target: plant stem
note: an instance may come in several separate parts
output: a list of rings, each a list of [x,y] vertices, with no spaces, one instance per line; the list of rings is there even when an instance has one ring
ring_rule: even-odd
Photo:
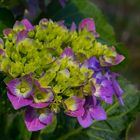
[[[36,131],[38,132],[32,132],[30,140],[39,140],[40,132],[41,131]]]

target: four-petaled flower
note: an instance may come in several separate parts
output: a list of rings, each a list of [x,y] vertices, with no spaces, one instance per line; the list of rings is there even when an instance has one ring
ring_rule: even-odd
[[[32,104],[33,101],[32,100],[31,96],[34,92],[33,86],[32,84],[32,80],[29,75],[28,76],[20,77],[22,78],[17,78],[12,80],[7,83],[7,91],[8,91],[7,93],[8,97],[12,104],[15,109],[18,109],[25,106]]]
[[[83,115],[77,118],[78,120],[78,121],[82,127],[86,128],[90,126],[94,121],[95,120],[106,120],[107,118],[105,110],[100,106],[100,102],[98,101],[94,95],[87,97],[84,105],[84,110],[85,110]]]
[[[40,109],[35,109],[31,107],[27,107],[26,111],[25,112],[25,121],[26,127],[27,127],[29,131],[36,131],[40,130],[44,128],[48,125],[52,123],[54,117],[54,113],[50,111],[50,110],[46,108]]]

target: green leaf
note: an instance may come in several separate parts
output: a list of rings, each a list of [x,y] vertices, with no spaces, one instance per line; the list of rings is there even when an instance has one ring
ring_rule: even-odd
[[[7,131],[7,133],[9,137],[9,139],[16,140],[30,140],[31,134],[32,133],[28,131],[25,125],[24,120],[23,114],[19,113],[15,113],[17,114],[14,118],[10,126],[9,131]],[[14,116],[14,114],[11,115]]]
[[[64,7],[66,8],[59,8],[58,5],[56,9],[55,6],[55,3],[48,7],[48,13],[51,13],[51,15],[49,15],[49,17],[55,20],[65,20],[67,25],[69,25],[69,27],[74,20],[78,26],[80,21],[84,18],[90,17],[94,18],[96,24],[97,30],[97,31],[100,35],[102,38],[101,40],[110,44],[111,44],[115,43],[115,39],[114,32],[112,26],[109,25],[106,19],[103,15],[99,8],[92,2],[88,0],[69,0],[68,4]],[[52,9],[56,12],[55,13],[51,11]],[[55,8],[55,10],[53,9]]]
[[[115,100],[113,105],[108,105],[104,103],[103,105],[107,113],[108,119],[105,121],[94,121],[93,125],[89,128],[85,129],[81,127],[77,124],[75,123],[76,119],[70,118],[63,115],[59,116],[60,118],[58,119],[60,119],[56,129],[53,133],[53,134],[48,135],[48,139],[65,140],[78,140],[76,139],[85,140],[124,140],[127,135],[127,129],[132,121],[136,118],[135,117],[139,110],[138,106],[140,105],[139,95],[140,93],[135,86],[134,86],[124,78],[120,78],[119,81],[119,82],[121,86],[125,91],[123,98],[125,105],[123,106],[119,105],[118,101]]]
[[[13,108],[10,104],[10,103],[8,99],[6,100],[7,99],[3,100],[3,98],[0,103],[1,108],[0,109],[0,136],[1,140],[30,140],[31,133],[29,132],[28,131],[25,125],[23,117],[22,110],[17,112]]]

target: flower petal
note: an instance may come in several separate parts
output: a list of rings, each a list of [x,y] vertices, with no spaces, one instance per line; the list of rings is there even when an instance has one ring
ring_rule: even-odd
[[[66,112],[66,114],[72,117],[79,117],[84,115],[85,111],[83,107],[81,107],[81,108],[75,111],[70,111]]]
[[[125,58],[123,55],[117,54],[117,56],[116,56],[114,64],[117,65],[122,62]]]
[[[101,96],[105,96],[112,97],[114,92],[111,81],[109,80],[103,80],[101,83],[100,94]]]
[[[114,73],[112,73],[112,78],[113,76],[112,81],[113,86],[115,93],[115,94],[117,97],[121,105],[124,105],[122,98],[122,95],[124,91],[122,90],[119,84],[116,79],[116,74]]]
[[[64,56],[70,57],[74,56],[74,54],[71,48],[65,48],[61,55],[61,58],[66,57]]]
[[[106,103],[111,104],[113,103],[113,99],[112,96],[101,96],[101,99],[105,101]]]
[[[90,115],[91,115],[93,119],[98,120],[106,120],[107,118],[105,110],[100,106],[95,106],[97,107],[91,108],[89,109]]]
[[[80,30],[86,27],[88,30],[89,31],[96,31],[95,26],[94,20],[91,18],[85,18],[87,19],[83,19],[80,23],[79,26],[79,30]]]
[[[65,29],[67,29],[67,27],[65,25],[65,21],[63,20],[61,20],[57,22],[57,24]]]
[[[42,108],[46,107],[51,103],[33,103],[29,105],[32,107],[37,108]]]
[[[30,20],[24,19],[20,22],[26,27],[27,32],[28,31],[35,29],[34,28],[30,22],[28,21]]]
[[[20,43],[19,42],[27,37],[27,33],[29,33],[25,30],[21,30],[23,31],[20,31],[17,35],[16,43]]]
[[[66,114],[70,116],[75,117],[82,116],[84,114],[84,110],[83,105],[84,107],[85,100],[80,98],[76,96],[73,96],[69,98],[64,101],[64,105],[65,104],[67,111],[66,109]]]
[[[95,106],[97,104],[97,100],[95,96],[94,97],[94,93],[92,96],[88,96],[86,99],[85,106],[84,104],[85,108],[91,106]]]
[[[20,82],[21,81],[17,78],[12,80],[7,84],[7,86],[8,90],[12,93],[10,94],[16,95],[16,87]]]
[[[4,50],[0,48],[0,56],[4,56],[5,55],[5,51]]]
[[[3,30],[3,33],[6,38],[12,31],[12,29],[11,28],[7,28]]]
[[[76,22],[72,22],[70,29],[71,32],[75,31],[77,27],[75,23]]]
[[[84,65],[87,65],[88,68],[94,70],[94,71],[98,71],[102,68],[100,68],[100,64],[96,57],[94,56],[90,58],[84,62]]]
[[[9,92],[8,90],[7,95],[14,108],[15,110],[16,108],[16,110],[20,108],[31,104],[32,103],[32,99],[28,98],[18,97],[10,93],[10,90]]]
[[[76,96],[73,96],[69,98],[64,101],[64,102],[66,106],[67,110],[73,111],[77,111],[78,110],[84,105],[85,101],[85,100]]]
[[[90,126],[93,122],[93,120],[89,112],[88,111],[81,117],[79,117],[77,118],[80,125],[84,128],[86,128]]]
[[[39,114],[37,114],[37,112],[33,109],[34,108],[28,107],[25,113],[25,118],[24,119],[26,126],[29,131],[37,131],[42,129],[46,127],[46,124],[41,123],[39,119]]]
[[[79,30],[81,30],[85,28],[87,28],[88,31],[93,33],[93,34],[95,37],[99,37],[99,35],[96,31],[95,24],[94,20],[91,18],[86,18],[80,22],[79,26]]]
[[[99,57],[100,63],[103,67],[107,66],[107,67],[115,65],[117,65],[122,62],[125,58],[124,56],[119,54],[116,52],[116,48],[112,47],[110,51],[112,51],[112,56],[105,56],[107,55],[101,56]]]
[[[40,122],[41,122],[47,125],[51,123],[52,123],[54,115],[51,111],[46,109],[45,111],[40,114],[39,118]]]

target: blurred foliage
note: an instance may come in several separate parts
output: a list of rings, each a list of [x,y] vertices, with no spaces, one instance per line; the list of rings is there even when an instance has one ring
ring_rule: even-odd
[[[122,70],[122,74],[130,80],[136,83],[139,88],[140,86],[139,84],[140,80],[140,71],[139,73],[140,68],[140,64],[138,60],[140,59],[140,38],[139,40],[140,32],[140,15],[139,17],[140,9],[140,1],[138,0],[108,0],[104,1],[100,0],[90,0],[97,4],[100,9],[102,9],[102,10],[108,19],[109,22],[113,25],[117,39],[118,40],[124,43],[124,45],[125,45],[129,55],[129,61],[127,61],[127,65],[124,66]],[[131,65],[131,69],[130,67]]]
[[[86,140],[123,140],[128,137],[129,128],[134,120],[136,116],[139,111],[140,101],[139,99],[140,93],[137,88],[125,79],[121,77],[120,83],[125,91],[123,98],[126,106],[120,106],[116,100],[114,100],[114,104],[111,106],[103,104],[107,112],[108,116],[108,120],[106,121],[97,122],[95,121],[91,127],[87,129],[81,128],[77,123],[76,119],[69,118],[60,113],[57,117],[58,117],[58,122],[56,122],[56,118],[53,122],[53,125],[46,127],[46,129],[42,130],[40,140],[48,139],[57,140],[67,140],[71,139],[73,140],[77,139]],[[65,20],[67,27],[71,25],[72,21],[75,21],[77,25],[83,18],[88,17],[94,17],[97,28],[97,32],[101,35],[100,41],[109,45],[114,44],[119,52],[123,54],[128,58],[128,53],[124,45],[117,43],[115,36],[114,31],[111,25],[107,21],[100,10],[96,5],[89,0],[69,0],[65,8],[62,8],[60,4],[57,0],[48,1],[42,0],[42,5],[39,1],[39,9],[41,10],[36,18],[31,21],[36,24],[42,17],[50,18],[54,20]],[[19,112],[13,110],[7,98],[6,93],[6,88],[3,80],[5,76],[0,73],[0,90],[1,94],[0,109],[0,140],[29,140],[31,137],[31,133],[27,132],[25,125],[23,121],[23,115],[24,109]],[[0,37],[2,34],[2,30],[7,27],[12,27],[14,23],[17,19],[22,19],[25,15],[25,10],[29,8],[28,1],[8,0],[0,0]],[[117,23],[116,28],[117,36],[120,36],[120,32],[117,31],[123,28],[120,25],[120,20],[124,17],[119,17],[118,22],[111,14],[109,14],[111,24],[113,21]],[[123,1],[119,0],[107,0],[108,3],[115,5],[117,4],[122,5]],[[124,67],[123,63],[117,68],[113,68],[117,70]],[[133,7],[134,1],[129,0],[130,5]],[[132,22],[128,16],[126,21],[130,21],[130,25]],[[137,0],[134,2],[139,3],[139,1]],[[115,12],[119,14],[119,10]],[[20,14],[19,13],[17,17],[18,9]],[[126,24],[123,24],[125,28]],[[138,8],[140,5],[137,4]],[[130,17],[134,16],[132,14]]]
[[[14,17],[12,13],[10,12],[12,11],[10,11],[5,8],[0,8],[0,36],[2,36],[2,32],[4,28],[11,27],[13,26],[14,21]]]
[[[51,15],[49,14],[50,17],[55,20],[65,20],[67,25],[71,26],[69,25],[74,21],[77,25],[83,18],[90,17],[94,18],[97,30],[97,32],[99,32],[101,37],[105,40],[105,42],[109,44],[113,44],[115,43],[115,39],[114,32],[112,26],[110,26],[107,22],[105,18],[101,12],[96,6],[95,4],[89,1],[85,0],[70,0],[65,7],[60,9],[58,7],[57,11],[55,8],[57,7],[52,3],[53,4],[49,5],[51,7],[48,7],[48,13],[51,13]],[[55,9],[55,12],[49,11],[51,9]],[[90,12],[89,10],[90,8]]]
[[[14,7],[20,3],[20,0],[0,0],[0,5],[1,7],[5,7],[9,9]]]

